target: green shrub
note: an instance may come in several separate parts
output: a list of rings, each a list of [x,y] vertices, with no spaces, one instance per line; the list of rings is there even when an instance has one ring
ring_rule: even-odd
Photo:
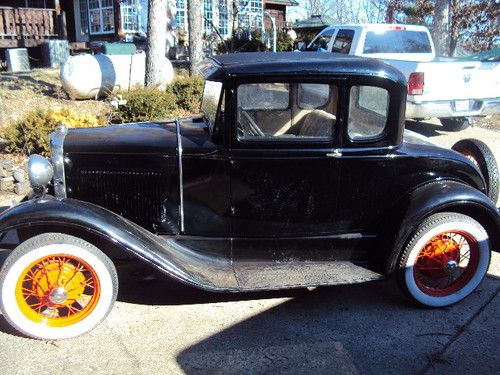
[[[277,36],[277,51],[292,51],[293,49],[293,41],[289,34],[283,31],[278,31]]]
[[[161,90],[157,88],[147,87],[134,87],[130,91],[122,93],[123,98],[127,101],[125,105],[120,105],[116,113],[117,122],[123,123],[130,122],[137,122],[162,120],[175,117],[177,108],[176,99],[175,95],[171,92]]]
[[[248,36],[248,34],[244,33],[235,36],[224,41],[219,43],[215,51],[219,54],[234,52],[258,52],[267,51],[267,47],[261,40],[261,34],[260,30],[253,30],[251,39]]]
[[[178,77],[167,87],[167,91],[175,95],[178,108],[193,113],[197,113],[199,112],[203,91],[204,82],[202,77],[198,76],[194,76],[192,77]]]
[[[6,152],[29,154],[38,153],[48,157],[50,149],[50,133],[55,130],[59,124],[64,124],[71,128],[80,128],[101,126],[105,124],[105,119],[92,115],[84,113],[80,114],[73,112],[66,108],[60,109],[36,110],[29,113],[22,119],[13,123],[7,128],[6,135],[7,144],[5,148]]]

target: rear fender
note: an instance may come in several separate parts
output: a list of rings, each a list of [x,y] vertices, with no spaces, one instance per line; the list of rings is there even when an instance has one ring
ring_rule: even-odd
[[[391,252],[386,263],[386,272],[390,274],[395,270],[396,264],[403,248],[417,227],[426,217],[439,212],[457,212],[470,216],[479,222],[487,230],[493,250],[500,251],[500,218],[499,211],[495,205],[486,195],[470,186],[454,181],[436,181],[421,186],[413,191],[404,199],[398,203],[391,216],[396,218],[398,227]]]
[[[116,214],[101,207],[82,201],[71,199],[57,199],[50,196],[27,201],[10,208],[0,213],[0,234],[13,230],[27,229],[39,227],[49,228],[50,232],[62,232],[71,234],[71,228],[82,237],[82,233],[89,233],[89,237],[97,236],[130,254],[154,266],[163,272],[180,281],[199,288],[216,291],[230,291],[238,289],[229,258],[225,258],[211,254],[197,252],[185,245],[175,237],[161,237],[153,234],[134,223]]]

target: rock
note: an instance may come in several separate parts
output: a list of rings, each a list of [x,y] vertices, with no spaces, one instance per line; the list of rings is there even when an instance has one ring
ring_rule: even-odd
[[[17,168],[13,170],[13,177],[16,182],[25,182],[26,178],[25,174],[23,170],[19,168]]]
[[[12,171],[16,166],[12,159],[5,159],[1,161],[0,162],[0,168],[2,168],[8,172]]]
[[[10,177],[12,174],[11,172],[4,169],[5,168],[0,168],[0,178]]]
[[[29,191],[30,187],[30,186],[29,182],[25,181],[23,182],[19,182],[15,183],[14,188],[14,192],[19,195],[23,195],[27,193]]]
[[[0,179],[0,191],[12,191],[14,188],[14,178],[12,177],[5,177]]]

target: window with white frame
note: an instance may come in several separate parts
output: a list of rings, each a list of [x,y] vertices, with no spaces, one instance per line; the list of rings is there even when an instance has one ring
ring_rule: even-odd
[[[213,9],[212,0],[204,0],[204,30],[206,35],[208,35],[212,33],[213,12]]]
[[[120,6],[122,18],[122,27],[125,32],[138,32],[140,29],[140,18],[138,6],[135,0],[122,0],[121,6]]]
[[[113,33],[115,28],[114,25],[114,17],[113,0],[88,0],[89,23],[90,29],[90,34],[98,34]]]
[[[218,30],[220,34],[224,37],[228,35],[228,13],[227,4],[225,4],[224,0],[220,0],[219,7],[219,21]]]
[[[240,11],[238,15],[239,23],[242,28],[260,28],[262,25],[263,0],[249,0],[240,4]]]
[[[176,0],[176,9],[177,7],[176,18],[177,28],[180,29],[187,30],[187,0]]]

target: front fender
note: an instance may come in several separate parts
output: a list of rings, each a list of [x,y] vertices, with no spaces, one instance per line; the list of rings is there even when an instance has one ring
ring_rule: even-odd
[[[500,251],[500,218],[499,211],[495,205],[488,197],[478,190],[468,185],[454,181],[444,181],[432,182],[419,187],[398,203],[395,209],[399,222],[399,229],[390,255],[387,260],[386,271],[391,274],[394,270],[397,261],[404,246],[419,224],[427,217],[435,213],[448,211],[461,213],[472,217],[483,225],[488,232],[493,250]]]
[[[57,232],[59,228],[72,228],[89,232],[117,245],[125,251],[149,263],[178,280],[199,288],[217,291],[229,290],[237,290],[237,285],[229,259],[214,255],[197,252],[183,244],[175,237],[161,237],[153,234],[134,223],[112,212],[94,204],[73,199],[59,199],[49,196],[23,202],[0,213],[0,234],[11,230],[24,229],[37,226],[50,227],[50,231]]]

